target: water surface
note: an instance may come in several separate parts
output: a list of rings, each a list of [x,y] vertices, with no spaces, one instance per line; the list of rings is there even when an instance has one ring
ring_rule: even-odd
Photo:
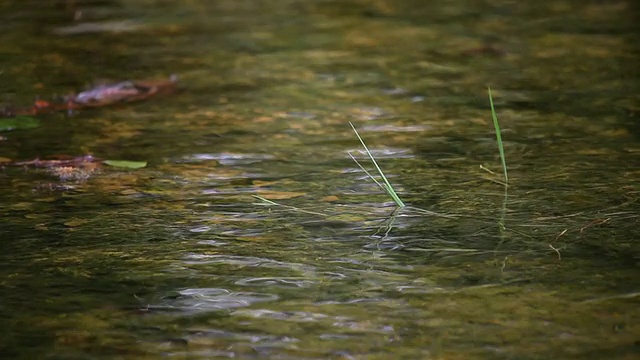
[[[638,110],[638,40],[633,1],[518,1],[194,1],[178,3],[141,1],[52,1],[35,11],[34,1],[0,2],[0,92],[3,104],[29,104],[36,95],[45,98],[77,92],[94,81],[179,77],[181,92],[141,103],[41,116],[40,128],[1,133],[0,156],[3,162],[91,154],[97,158],[148,161],[148,167],[136,170],[102,167],[82,181],[64,180],[44,169],[6,165],[0,173],[0,265],[0,353],[6,358],[156,358],[161,357],[311,359],[462,359],[635,358],[640,350],[638,298],[638,194],[640,174]],[[399,210],[349,157],[349,151],[366,165],[366,158],[348,123],[354,123],[409,208]],[[491,85],[505,142],[510,184],[505,192],[486,91]]]

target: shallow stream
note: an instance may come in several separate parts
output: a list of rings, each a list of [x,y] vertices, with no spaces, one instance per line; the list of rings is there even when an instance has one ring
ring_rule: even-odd
[[[347,0],[37,1],[0,1],[0,103],[20,104],[79,91],[95,81],[179,77],[179,92],[137,103],[38,116],[40,127],[0,133],[0,357],[10,359],[156,359],[162,357],[228,359],[634,359],[640,352],[640,205],[639,39],[634,1],[487,1]],[[148,162],[145,168],[131,169],[103,166],[71,178],[30,166],[11,166],[11,162],[90,154],[96,158]],[[407,207],[401,209],[348,157],[351,152],[363,166],[373,170],[348,122],[354,124]],[[486,88],[491,86],[504,142],[510,185],[505,189]]]

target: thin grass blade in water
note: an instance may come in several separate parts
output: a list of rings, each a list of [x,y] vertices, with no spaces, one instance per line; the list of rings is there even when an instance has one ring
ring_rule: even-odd
[[[399,197],[379,166],[377,162],[371,153],[363,140],[352,123],[348,122],[361,143],[374,166],[375,166],[376,170],[382,179],[384,184],[377,183],[379,182],[374,178],[365,170],[368,176],[374,180],[378,185],[382,186],[389,196],[391,197],[398,207],[405,207],[404,203]],[[364,169],[360,164],[356,162],[360,168]]]
[[[500,156],[504,175],[505,184],[508,184],[508,178],[506,161],[504,152],[504,148],[501,136],[501,132],[497,116],[495,110],[490,87],[488,87],[488,91],[491,110],[492,117],[494,125]]]

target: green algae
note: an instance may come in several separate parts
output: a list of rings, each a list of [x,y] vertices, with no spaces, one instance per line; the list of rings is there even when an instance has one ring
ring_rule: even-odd
[[[9,131],[25,129],[31,129],[36,128],[40,126],[40,120],[35,118],[24,116],[15,116],[17,117],[0,118],[0,131]]]

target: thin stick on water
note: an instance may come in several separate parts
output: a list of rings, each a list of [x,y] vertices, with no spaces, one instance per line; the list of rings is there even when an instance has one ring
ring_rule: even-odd
[[[349,123],[357,137],[361,143],[379,175],[382,179],[384,183],[380,183],[351,155],[352,158],[365,173],[377,184],[384,189],[387,194],[391,197],[398,207],[402,208],[406,206],[397,194],[380,167],[370,151],[352,123],[350,121]]]

